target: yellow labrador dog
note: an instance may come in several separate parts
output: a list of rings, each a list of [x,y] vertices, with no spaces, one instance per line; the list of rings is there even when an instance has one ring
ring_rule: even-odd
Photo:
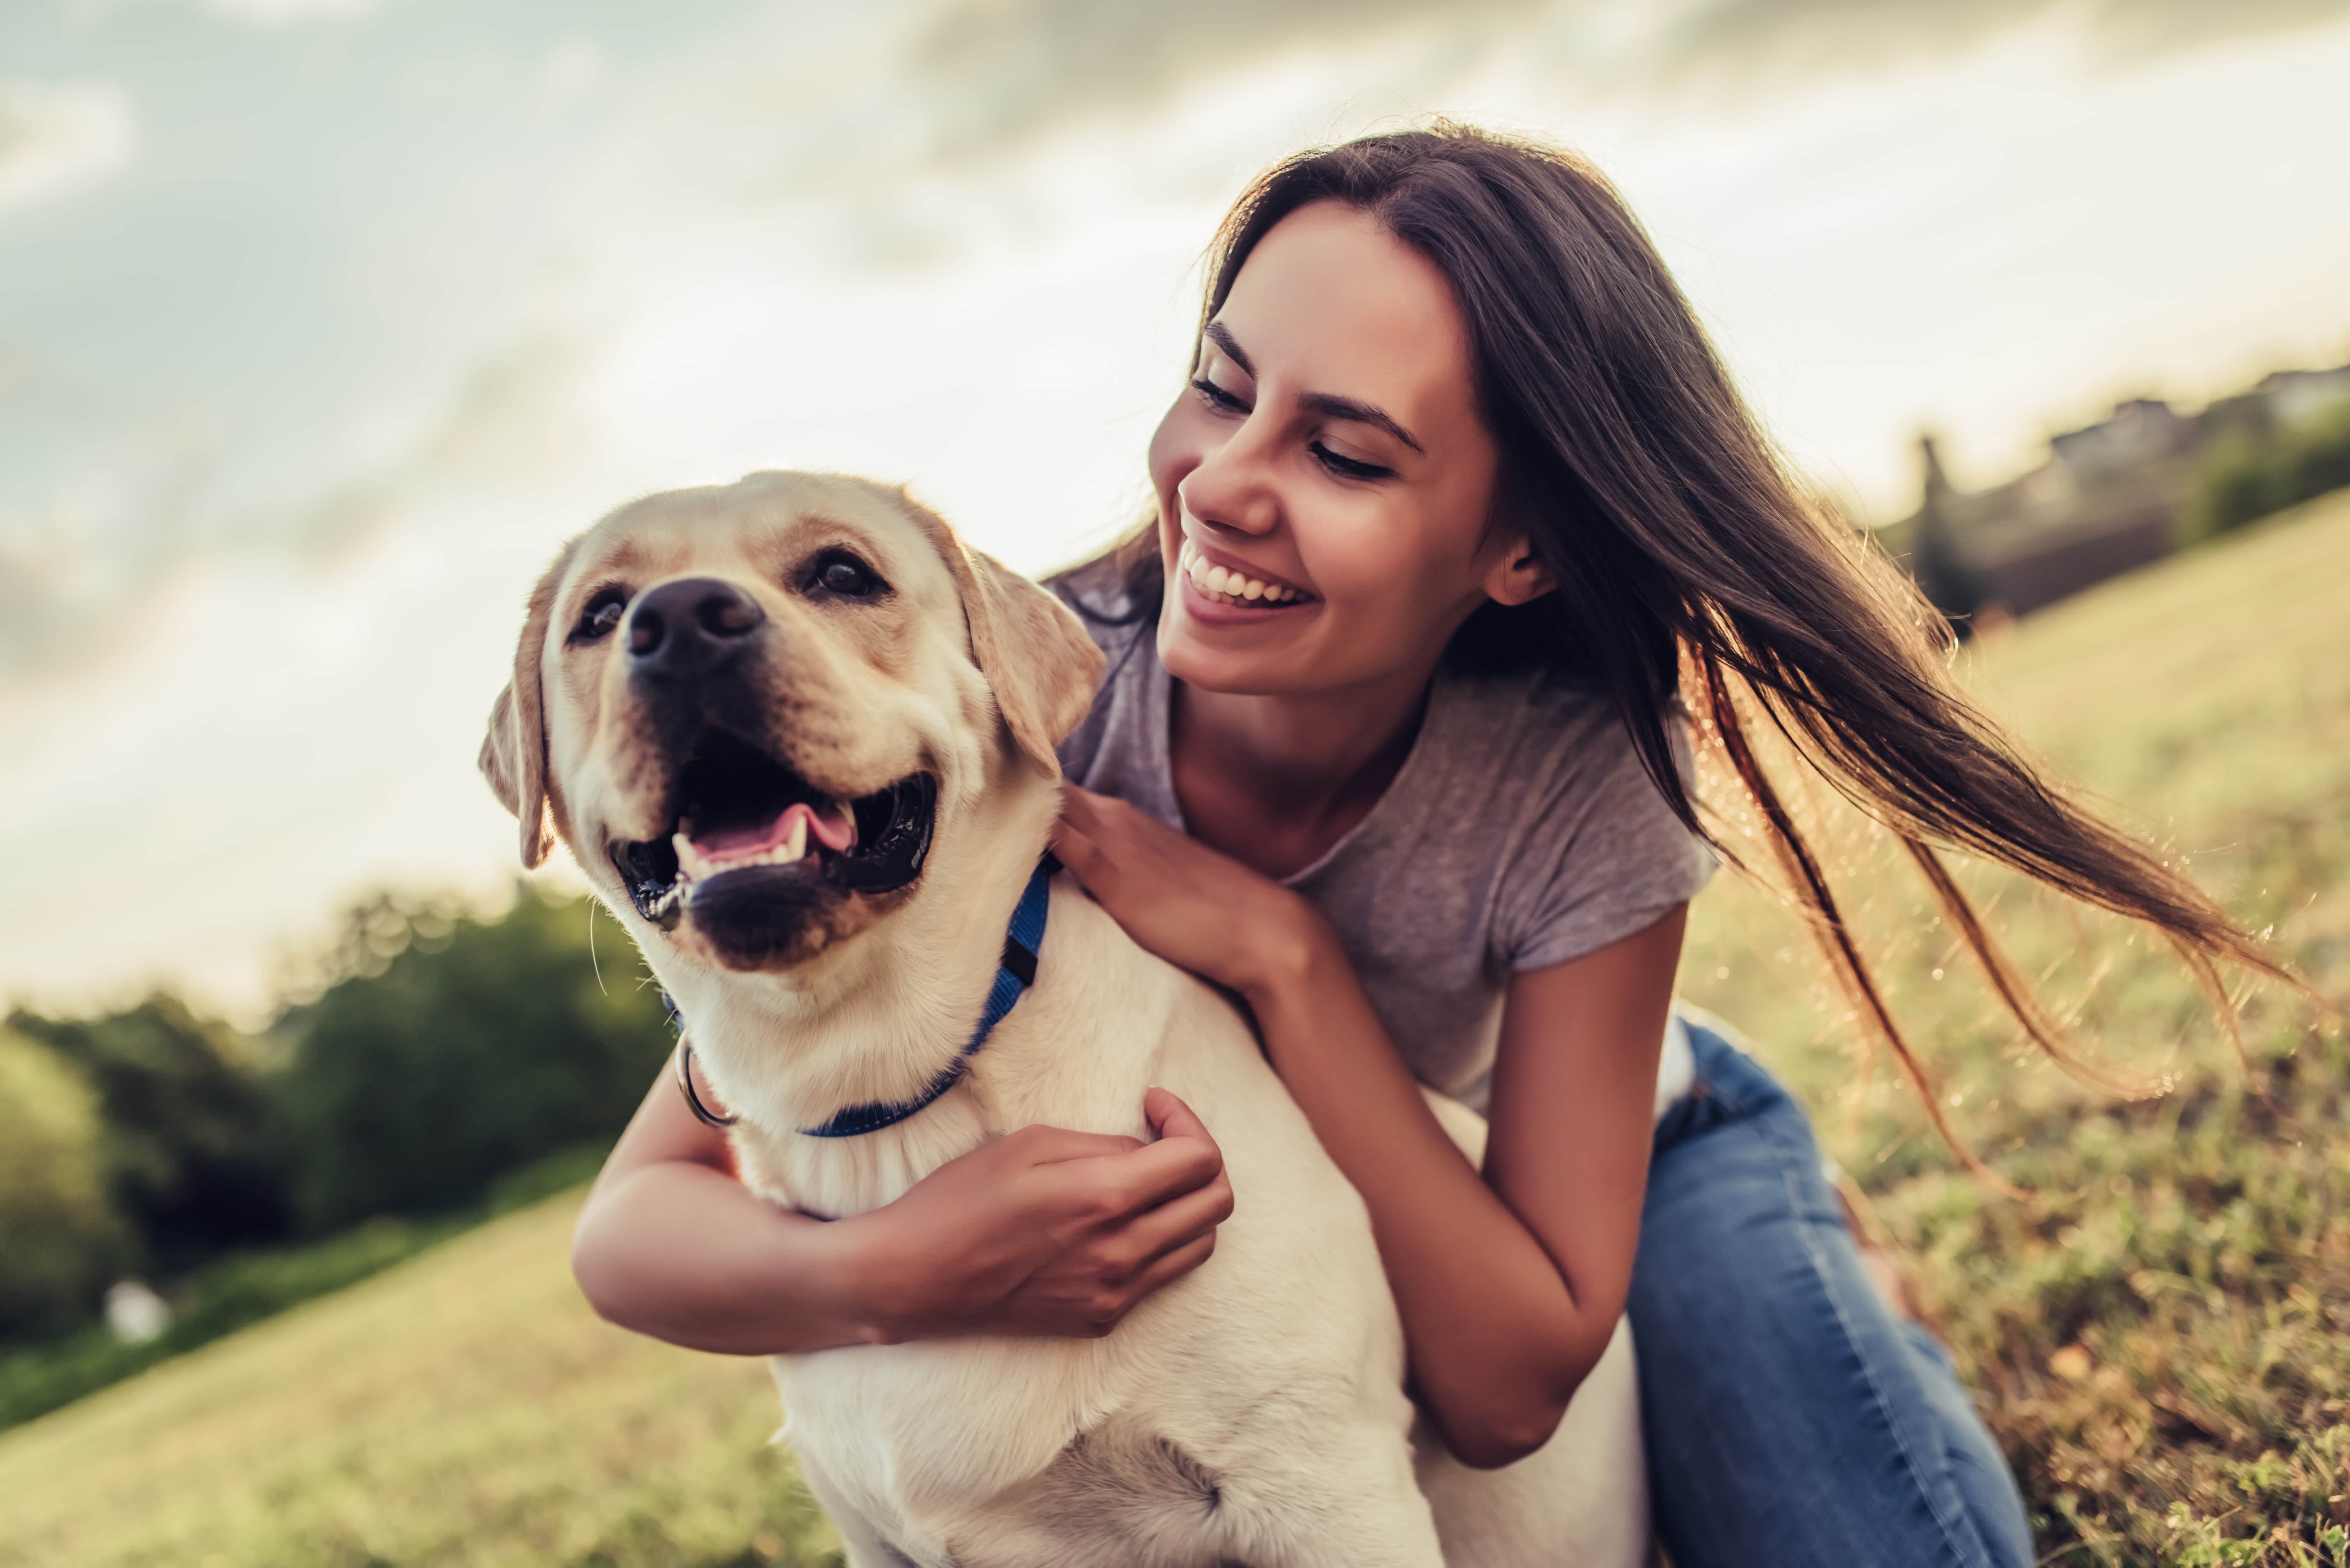
[[[1142,951],[1069,880],[1038,868],[1057,805],[1055,745],[1086,712],[1102,660],[1076,619],[1048,593],[971,550],[904,492],[843,476],[763,472],[731,486],[656,495],[617,511],[565,549],[539,584],[481,759],[536,867],[560,837],[680,1006],[706,1079],[738,1119],[729,1132],[743,1179],[772,1201],[837,1217],[888,1203],[948,1160],[1028,1124],[1148,1137],[1139,1110],[1148,1085],[1166,1085],[1193,1106],[1222,1146],[1238,1205],[1208,1263],[1147,1299],[1102,1339],[970,1338],[835,1350],[774,1362],[804,1477],[841,1531],[854,1568],[1431,1567],[1638,1563],[1647,1551],[1646,1499],[1628,1339],[1619,1334],[1545,1449],[1502,1471],[1469,1470],[1413,1421],[1399,1325],[1362,1204],[1261,1056],[1243,1019],[1208,986]],[[1446,1102],[1473,1158],[1483,1127]]]

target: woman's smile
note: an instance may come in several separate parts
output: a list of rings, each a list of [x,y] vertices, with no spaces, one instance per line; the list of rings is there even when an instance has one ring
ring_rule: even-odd
[[[1186,536],[1180,542],[1177,571],[1201,599],[1230,607],[1268,610],[1292,608],[1315,602],[1315,597],[1299,587]]]

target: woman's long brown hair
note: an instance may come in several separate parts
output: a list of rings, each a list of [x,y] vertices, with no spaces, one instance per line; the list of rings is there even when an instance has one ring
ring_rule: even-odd
[[[1604,176],[1563,150],[1441,123],[1300,153],[1262,175],[1237,202],[1213,245],[1202,323],[1214,317],[1257,241],[1292,211],[1327,199],[1369,213],[1449,276],[1472,346],[1481,406],[1503,452],[1497,513],[1527,528],[1559,587],[1526,606],[1486,605],[1461,628],[1449,656],[1472,669],[1554,667],[1605,683],[1649,776],[1682,821],[1735,864],[1738,857],[1702,822],[1672,754],[1670,699],[1679,691],[1751,798],[1791,891],[1867,1026],[1895,1054],[1944,1137],[1970,1167],[1982,1168],[1947,1125],[1931,1082],[1883,997],[1813,848],[1758,755],[1757,735],[1775,736],[1902,843],[1957,932],[2027,1034],[2059,1061],[2082,1070],[1943,861],[1946,848],[1969,853],[2162,932],[2204,985],[2234,1035],[2220,965],[2233,964],[2294,983],[2215,903],[2145,845],[2106,825],[2052,784],[1955,685],[1948,668],[1948,628],[1883,556],[1804,498],[1758,428],[1648,236]],[[1121,545],[1132,614],[1151,614],[1164,587],[1154,536],[1146,532]]]

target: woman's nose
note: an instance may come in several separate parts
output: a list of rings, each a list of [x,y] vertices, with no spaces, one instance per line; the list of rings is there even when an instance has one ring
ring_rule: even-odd
[[[1276,525],[1281,509],[1274,477],[1263,453],[1255,450],[1245,426],[1220,447],[1206,452],[1199,464],[1178,484],[1178,495],[1186,513],[1201,523],[1248,535],[1263,535]]]

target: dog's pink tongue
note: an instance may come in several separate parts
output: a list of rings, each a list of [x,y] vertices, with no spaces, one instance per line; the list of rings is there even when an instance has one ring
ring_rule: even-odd
[[[767,824],[695,832],[691,838],[696,849],[712,861],[733,859],[771,850],[789,837],[795,815],[806,819],[810,836],[835,852],[846,851],[854,844],[856,835],[853,815],[843,806],[820,814],[805,803],[794,803]]]

